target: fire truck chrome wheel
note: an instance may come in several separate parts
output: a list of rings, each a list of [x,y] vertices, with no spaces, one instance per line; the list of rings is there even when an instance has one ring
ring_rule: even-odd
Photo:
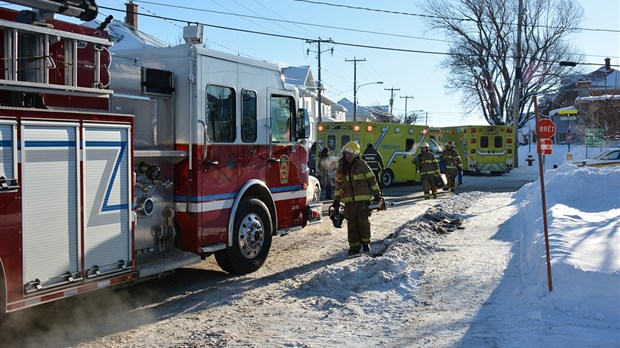
[[[257,214],[250,213],[246,215],[243,219],[239,228],[238,235],[238,241],[241,252],[246,258],[254,258],[260,251],[265,240],[265,233],[261,219]]]
[[[232,246],[228,248],[215,253],[215,257],[218,264],[224,271],[236,274],[245,274],[253,272],[259,269],[263,264],[267,257],[271,246],[273,230],[273,226],[271,216],[267,207],[262,201],[256,198],[249,198],[243,200],[239,205],[236,212],[234,226],[232,233]]]

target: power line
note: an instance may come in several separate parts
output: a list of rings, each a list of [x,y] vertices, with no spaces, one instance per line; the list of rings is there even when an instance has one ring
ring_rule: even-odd
[[[213,10],[201,9],[194,8],[178,5],[171,5],[147,1],[138,1],[141,3],[180,9],[225,15],[264,20],[275,22],[280,22],[292,24],[309,26],[323,28],[332,29],[378,35],[415,39],[428,41],[445,42],[452,42],[449,40],[435,39],[396,33],[389,33],[359,29],[317,24],[313,23],[293,21],[289,20],[264,17],[239,14],[230,12],[225,12]]]
[[[319,1],[307,0],[292,0],[292,1],[309,3],[312,4],[351,9],[367,11],[401,15],[413,16],[427,18],[442,19],[446,19],[462,21],[475,21],[474,19],[466,18],[453,18],[451,17],[447,18],[436,16],[413,13],[400,11],[394,11],[348,5],[336,4]],[[620,33],[620,30],[613,29],[591,28],[574,27],[569,29],[588,31]],[[559,27],[539,25],[535,27],[552,29]],[[507,23],[511,25],[515,25],[517,24]]]
[[[296,36],[263,32],[252,30],[209,24],[195,21],[191,21],[169,17],[141,13],[137,15],[171,21],[176,21],[181,23],[194,24],[199,24],[208,27],[231,31],[241,32],[259,35],[268,36],[287,39],[291,39],[305,41],[312,40],[312,38],[308,38]],[[408,53],[415,53],[449,56],[457,55],[453,53],[433,51],[407,49],[403,48],[358,44],[334,41],[331,44],[337,45],[362,48],[381,50]],[[126,11],[104,6],[99,6],[99,8],[125,13]],[[600,63],[577,63],[581,65],[587,65],[600,66]],[[557,63],[553,61],[537,60],[538,62],[545,63]],[[615,67],[620,65],[611,65]]]

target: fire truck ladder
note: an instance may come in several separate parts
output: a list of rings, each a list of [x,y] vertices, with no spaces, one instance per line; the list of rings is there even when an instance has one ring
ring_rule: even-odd
[[[0,30],[3,36],[4,48],[4,55],[2,65],[3,70],[0,74],[0,89],[22,92],[42,93],[109,98],[112,91],[104,87],[101,81],[101,52],[111,45],[111,42],[104,38],[100,38],[58,30],[44,26],[39,26],[4,20],[0,20]],[[78,48],[85,46],[90,43],[95,47],[93,65],[87,67],[93,71],[92,84],[89,88],[78,86]],[[50,45],[60,41],[64,41],[64,71],[65,79],[64,84],[50,84],[50,71],[57,69],[56,63],[50,54]]]

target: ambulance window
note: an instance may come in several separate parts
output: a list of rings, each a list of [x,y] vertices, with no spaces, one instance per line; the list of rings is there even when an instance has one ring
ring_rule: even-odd
[[[252,143],[256,141],[257,137],[257,102],[256,91],[244,90],[242,92],[242,102],[241,109],[242,107],[241,134],[241,138],[242,142],[247,143]]]
[[[407,152],[411,151],[415,143],[415,140],[413,139],[406,139],[405,147],[405,151]]]
[[[214,142],[234,142],[236,137],[236,125],[235,94],[233,88],[212,85],[208,85],[206,89],[206,104],[205,117],[207,136],[208,140]]]
[[[495,136],[494,139],[494,144],[495,148],[502,148],[503,146],[503,140],[502,136]]]
[[[488,136],[481,136],[480,139],[480,148],[485,149],[489,147],[489,140]]]
[[[271,134],[273,142],[291,142],[291,115],[295,115],[294,109],[293,107],[295,104],[291,97],[287,96],[272,96],[270,104],[271,109],[270,113],[271,121]]]
[[[343,146],[349,142],[350,140],[350,136],[346,135],[343,135],[341,138],[341,145]]]
[[[327,141],[327,147],[331,150],[335,150],[336,148],[336,137],[333,135],[329,135]]]

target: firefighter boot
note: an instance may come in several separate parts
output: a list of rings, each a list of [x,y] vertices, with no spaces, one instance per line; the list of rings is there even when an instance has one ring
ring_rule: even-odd
[[[365,244],[363,245],[362,246],[362,251],[366,253],[370,252],[371,251],[370,246],[371,245]]]

